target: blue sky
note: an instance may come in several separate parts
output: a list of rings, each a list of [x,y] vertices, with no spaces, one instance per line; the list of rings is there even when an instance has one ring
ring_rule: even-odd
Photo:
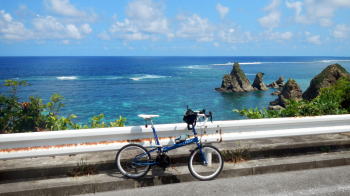
[[[218,1],[188,0],[99,0],[1,0],[0,9],[0,56],[139,56],[308,56],[350,56],[350,0],[222,0]]]

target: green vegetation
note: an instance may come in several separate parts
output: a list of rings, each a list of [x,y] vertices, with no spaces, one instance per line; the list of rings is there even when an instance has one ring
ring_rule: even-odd
[[[243,116],[256,119],[259,118],[267,118],[286,117],[309,116],[326,115],[339,114],[343,114],[350,113],[350,79],[344,78],[340,78],[336,83],[336,84],[330,87],[321,89],[320,94],[315,98],[309,101],[305,100],[298,101],[288,100],[285,109],[279,110],[271,110],[263,109],[261,110],[257,108],[253,109],[233,110]]]
[[[90,123],[86,125],[79,124],[72,121],[78,116],[72,114],[67,117],[61,116],[59,114],[64,105],[62,102],[64,98],[58,94],[53,94],[48,103],[44,104],[41,98],[30,96],[27,102],[21,102],[17,95],[18,89],[30,85],[25,81],[6,80],[3,85],[5,88],[9,88],[8,92],[0,95],[0,133],[12,133],[36,131],[53,130],[62,130],[73,129],[92,128],[115,127],[123,127],[127,119],[121,116],[114,121],[108,123],[104,121],[104,114],[100,114],[91,118]]]
[[[235,62],[233,66],[234,66],[234,70],[232,71],[236,72],[239,77],[240,78],[245,81],[248,80],[245,74],[241,68],[240,67],[239,63],[237,62]]]
[[[77,166],[67,173],[68,176],[74,177],[86,175],[93,175],[98,174],[98,173],[97,169],[95,165],[91,165],[87,164],[87,162],[83,159],[81,159],[80,162],[77,163]]]

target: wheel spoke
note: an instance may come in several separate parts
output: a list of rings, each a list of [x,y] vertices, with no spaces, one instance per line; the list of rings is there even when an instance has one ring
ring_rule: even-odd
[[[209,146],[203,146],[202,150],[196,149],[196,150],[192,152],[189,162],[189,169],[192,175],[197,178],[201,180],[209,180],[214,178],[221,172],[223,165],[223,161],[222,157],[220,153],[216,148]],[[205,160],[202,159],[204,158]]]
[[[146,163],[150,160],[150,156],[147,152],[145,148],[139,145],[134,144],[130,144],[122,148],[118,153],[116,159],[116,163],[119,170],[122,174],[128,177],[134,178],[138,178],[141,177],[147,173],[150,167],[150,165],[146,164],[139,164],[142,163]]]

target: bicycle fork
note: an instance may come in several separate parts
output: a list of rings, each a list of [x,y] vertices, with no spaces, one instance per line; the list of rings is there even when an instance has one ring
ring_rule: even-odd
[[[207,166],[211,166],[212,162],[212,153],[207,151],[203,152],[202,145],[200,142],[200,141],[197,140],[197,147],[198,145],[201,160],[203,163],[203,164]],[[193,132],[195,137],[197,137],[197,133],[194,127],[193,128]]]

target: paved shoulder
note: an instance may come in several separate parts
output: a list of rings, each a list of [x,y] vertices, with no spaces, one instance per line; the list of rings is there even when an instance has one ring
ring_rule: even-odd
[[[187,183],[183,183],[159,186],[149,187],[134,189],[118,191],[93,194],[87,194],[90,196],[107,196],[111,195],[136,196],[161,196],[165,195],[169,196],[190,195],[212,196],[231,195],[349,195],[350,189],[350,166],[344,166],[340,167],[326,168],[318,169],[297,171],[280,173],[267,174],[263,175],[249,176],[221,179],[206,182],[196,181]]]

